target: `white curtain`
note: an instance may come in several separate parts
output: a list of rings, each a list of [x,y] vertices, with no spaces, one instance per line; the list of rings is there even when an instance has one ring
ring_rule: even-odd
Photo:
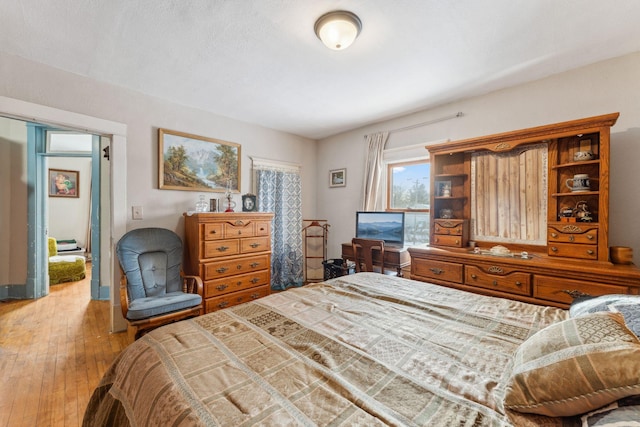
[[[389,132],[381,132],[374,134],[366,135],[365,140],[368,146],[368,153],[365,168],[363,195],[363,210],[368,211],[383,210],[383,195],[384,193],[382,184],[384,173],[383,153],[385,145],[388,139]]]
[[[302,286],[304,281],[303,270],[302,221],[302,194],[300,170],[299,166],[271,161],[267,161],[253,158],[254,182],[254,187],[256,191],[258,210],[264,212],[273,212],[271,272],[271,289],[283,290],[293,286]]]

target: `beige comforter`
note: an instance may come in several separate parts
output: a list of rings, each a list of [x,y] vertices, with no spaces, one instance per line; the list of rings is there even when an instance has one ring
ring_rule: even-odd
[[[282,292],[259,300],[160,328],[129,346],[107,372],[87,408],[83,425],[182,426],[287,426],[363,426],[388,425],[463,426],[562,425],[563,420],[504,413],[502,401],[513,354],[521,342],[542,327],[567,318],[567,311],[477,295],[430,284],[370,273],[361,273]]]

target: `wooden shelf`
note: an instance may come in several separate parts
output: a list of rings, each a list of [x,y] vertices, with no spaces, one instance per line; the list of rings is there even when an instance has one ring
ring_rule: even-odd
[[[576,197],[593,196],[597,196],[601,193],[598,191],[586,191],[582,192],[572,192],[552,193],[551,196],[554,197],[563,197],[572,196]]]
[[[552,169],[559,169],[566,168],[583,166],[588,165],[598,165],[600,162],[599,158],[595,160],[585,161],[576,162],[564,163],[553,166],[552,165]]]
[[[469,176],[465,173],[460,173],[462,174],[437,174],[435,175],[435,179],[437,180],[449,178],[455,178],[459,177],[466,178]]]

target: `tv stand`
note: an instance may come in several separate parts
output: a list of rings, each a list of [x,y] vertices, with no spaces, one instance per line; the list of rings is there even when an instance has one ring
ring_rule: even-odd
[[[403,276],[402,270],[411,266],[411,259],[408,251],[406,247],[394,247],[385,245],[384,266],[386,268],[395,268],[399,277]],[[350,260],[356,262],[351,242],[342,244],[342,257],[345,261]],[[373,257],[374,264],[380,263],[380,256],[379,251],[374,250]]]

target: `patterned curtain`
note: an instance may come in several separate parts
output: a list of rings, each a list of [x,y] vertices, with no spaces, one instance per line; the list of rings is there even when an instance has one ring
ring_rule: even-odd
[[[301,178],[299,173],[288,170],[256,169],[254,163],[257,203],[259,211],[274,213],[272,233],[272,269],[271,288],[277,290],[283,290],[293,286],[303,286],[303,279],[302,218]]]

